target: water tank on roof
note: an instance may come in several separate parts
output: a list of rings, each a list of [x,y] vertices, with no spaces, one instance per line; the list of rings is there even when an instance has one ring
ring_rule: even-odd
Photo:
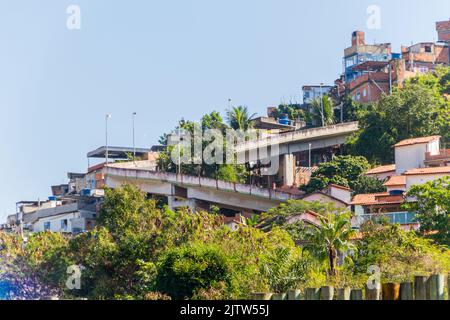
[[[287,114],[284,114],[279,118],[278,123],[284,125],[289,125],[290,123],[290,122],[289,118]]]

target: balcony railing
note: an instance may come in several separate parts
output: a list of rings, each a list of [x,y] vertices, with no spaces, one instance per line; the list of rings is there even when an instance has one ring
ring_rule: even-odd
[[[354,226],[358,227],[362,224],[367,221],[376,221],[383,217],[388,218],[389,221],[394,224],[407,225],[416,223],[414,219],[416,214],[412,212],[394,212],[392,213],[372,214],[368,214],[356,215],[354,218]]]
[[[450,159],[450,149],[444,149],[440,150],[439,154],[435,155],[431,155],[428,151],[425,155],[425,161],[428,162]]]

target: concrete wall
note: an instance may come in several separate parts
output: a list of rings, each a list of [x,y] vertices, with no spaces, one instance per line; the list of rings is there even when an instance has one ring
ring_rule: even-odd
[[[345,202],[349,204],[351,201],[351,191],[340,188],[334,187],[335,186],[330,186],[330,195]]]
[[[71,213],[63,214],[56,216],[52,216],[39,219],[33,224],[33,232],[40,232],[45,231],[45,223],[48,222],[50,223],[50,231],[55,232],[71,232],[72,230],[72,226],[71,219],[81,218],[80,217],[80,213],[78,212],[73,212]],[[63,229],[62,230],[61,223],[63,220],[67,220],[67,228]]]
[[[327,196],[327,195],[319,193],[314,193],[309,195],[308,195],[303,198],[302,199],[302,200],[307,201],[318,201],[324,203],[331,203],[335,204],[336,207],[341,208],[346,208],[350,206],[344,204],[341,202]]]
[[[447,175],[445,174],[440,173],[442,174],[436,174],[416,175],[407,175],[406,178],[406,189],[408,190],[414,185],[420,185],[426,183],[430,181],[436,180],[445,176]]]
[[[427,144],[416,144],[412,145],[397,147],[395,149],[396,174],[399,175],[403,174],[407,170],[411,169],[424,167],[425,155],[427,151]]]

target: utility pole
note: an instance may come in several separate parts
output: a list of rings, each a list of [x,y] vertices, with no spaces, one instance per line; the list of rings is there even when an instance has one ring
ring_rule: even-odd
[[[323,97],[323,93],[322,86],[323,88],[323,83],[320,83],[320,99],[321,113],[322,127],[326,126],[325,125],[324,122],[324,114]]]
[[[339,82],[337,85],[337,94],[340,101],[340,122],[343,123],[343,110],[344,104],[342,99],[340,95],[340,93]]]
[[[108,147],[108,119],[112,118],[111,117],[111,114],[106,114],[105,119],[105,129],[106,147],[106,152],[105,154],[106,166],[108,166],[109,148]]]
[[[135,118],[137,114],[136,112],[133,112],[132,117],[132,124],[133,130],[132,134],[133,138],[133,163],[136,164],[135,162],[136,156],[135,138]]]
[[[308,167],[311,168],[311,151],[312,145],[313,144],[309,143],[309,150],[308,155],[309,153],[308,162]]]

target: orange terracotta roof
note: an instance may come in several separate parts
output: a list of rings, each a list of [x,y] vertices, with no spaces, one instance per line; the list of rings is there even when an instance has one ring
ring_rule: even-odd
[[[306,193],[295,187],[283,186],[275,189],[275,191],[280,192],[281,192],[293,195],[303,196]]]
[[[406,176],[391,176],[388,181],[383,184],[386,186],[401,186],[406,185]]]
[[[365,173],[367,174],[376,174],[389,172],[397,170],[395,164],[390,164],[392,165],[386,165],[377,167],[370,170]]]
[[[422,144],[427,143],[440,138],[441,136],[436,135],[434,136],[422,137],[409,139],[403,140],[398,143],[394,145],[394,147],[398,147],[417,144]]]
[[[436,174],[450,174],[450,166],[447,166],[443,167],[434,167],[422,168],[412,169],[405,172],[404,175],[417,175]]]
[[[387,192],[382,192],[382,193],[362,194],[355,195],[351,203],[351,204],[356,205],[375,204],[377,204],[378,203],[377,198],[379,196],[387,196],[390,194]]]
[[[351,189],[347,187],[334,184],[330,184],[329,187],[332,187],[345,190],[350,191],[351,191]]]

